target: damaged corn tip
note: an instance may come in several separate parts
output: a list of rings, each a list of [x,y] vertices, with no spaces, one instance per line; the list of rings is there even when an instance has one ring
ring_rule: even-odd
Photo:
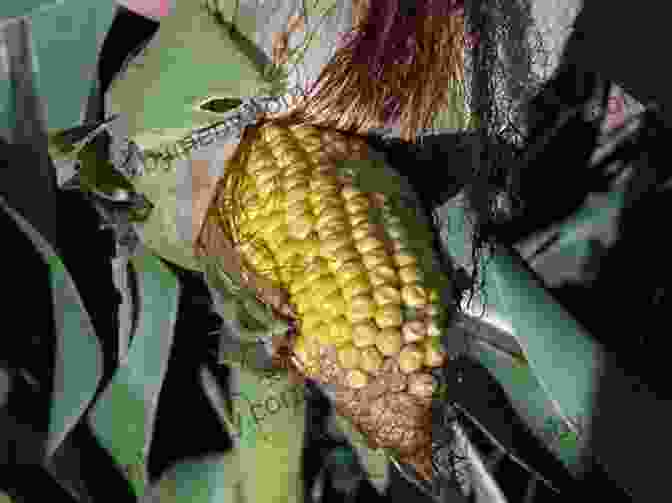
[[[409,393],[422,398],[431,398],[436,391],[438,386],[436,378],[430,374],[424,373],[414,373],[409,376],[408,381],[408,391]]]
[[[441,357],[440,352],[425,345],[423,340],[436,336],[437,329],[427,317],[427,311],[439,301],[433,291],[426,288],[418,252],[409,245],[409,230],[398,215],[389,195],[364,190],[354,182],[357,176],[340,175],[335,162],[346,159],[354,151],[365,151],[362,140],[341,133],[308,126],[285,126],[269,123],[256,128],[260,135],[252,141],[251,152],[244,166],[234,167],[226,173],[243,173],[241,183],[235,184],[233,177],[227,180],[224,199],[249,203],[233,205],[237,213],[229,216],[232,222],[241,222],[245,232],[254,236],[254,245],[233,239],[243,257],[257,274],[278,283],[289,295],[288,305],[298,316],[299,335],[294,342],[294,355],[305,367],[316,368],[320,347],[335,346],[340,363],[353,387],[363,386],[381,367],[384,357],[396,357],[406,373],[415,372],[418,362],[436,365]],[[383,204],[382,223],[373,210]]]
[[[427,328],[425,324],[421,321],[409,321],[404,324],[402,328],[403,338],[405,343],[412,343],[417,342],[425,338],[427,334]]]
[[[425,355],[424,364],[428,367],[442,367],[447,359],[447,355],[438,338],[431,338],[424,341],[424,357]]]
[[[381,368],[383,363],[383,357],[379,351],[374,347],[366,347],[361,350],[360,366],[362,370],[370,374],[374,374],[378,372]]]

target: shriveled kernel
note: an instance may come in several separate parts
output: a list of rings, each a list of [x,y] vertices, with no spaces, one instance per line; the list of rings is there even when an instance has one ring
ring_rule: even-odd
[[[362,348],[360,356],[360,362],[359,364],[361,369],[370,374],[374,374],[379,371],[382,366],[383,358],[380,352],[373,346]]]
[[[360,295],[350,299],[348,309],[346,316],[352,323],[356,323],[361,322],[373,317],[376,311],[376,303],[370,295]]]
[[[379,308],[375,314],[375,323],[382,329],[396,327],[401,327],[403,322],[402,313],[399,305],[389,304]]]
[[[371,320],[367,320],[367,321],[355,324],[352,329],[353,344],[357,347],[361,348],[375,345],[377,336],[380,330]]]
[[[425,306],[427,302],[427,297],[426,292],[423,287],[417,284],[411,284],[402,286],[401,293],[402,299],[405,304],[412,307],[420,308]]]
[[[364,372],[358,369],[353,369],[348,371],[345,377],[345,382],[347,386],[353,389],[360,389],[364,387],[368,384],[369,380],[368,375]]]
[[[356,296],[368,293],[372,290],[372,288],[368,280],[365,276],[359,276],[352,280],[347,283],[342,287],[343,295],[345,299],[349,300]]]
[[[427,330],[425,324],[420,321],[410,321],[405,323],[402,328],[402,332],[405,343],[412,343],[417,342],[425,338],[427,334]]]
[[[360,350],[351,344],[348,344],[343,347],[339,349],[337,353],[338,361],[342,369],[349,369],[358,368],[360,361]]]
[[[401,298],[400,291],[396,288],[392,286],[381,286],[374,289],[374,299],[379,306],[383,306],[389,304],[401,304]]]
[[[394,260],[397,265],[401,268],[418,263],[416,257],[410,253],[402,252],[394,254]]]
[[[414,373],[409,376],[408,381],[408,391],[409,393],[422,398],[431,398],[435,392],[438,386],[437,380],[431,374],[423,373]]]
[[[386,328],[379,332],[376,338],[376,346],[382,355],[387,356],[393,356],[398,355],[402,347],[402,338],[400,330],[393,328]]]
[[[367,237],[357,241],[355,245],[357,249],[360,253],[364,255],[374,250],[384,248],[384,243],[376,237]]]
[[[425,356],[424,363],[426,366],[434,368],[443,366],[447,358],[447,354],[437,338],[430,338],[425,341],[424,350],[425,348]]]
[[[403,284],[407,284],[414,283],[418,282],[422,280],[422,275],[419,268],[415,264],[404,267],[399,269],[399,276]]]
[[[399,366],[402,373],[409,374],[418,371],[423,365],[425,358],[425,353],[419,345],[415,344],[408,344],[402,348],[398,358]]]

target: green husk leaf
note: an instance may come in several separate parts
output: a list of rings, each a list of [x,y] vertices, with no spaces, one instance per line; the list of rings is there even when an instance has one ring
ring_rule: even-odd
[[[114,199],[119,199],[121,196],[120,192],[126,194],[125,200],[130,193],[134,192],[134,187],[122,174],[115,170],[114,165],[109,161],[101,158],[96,147],[93,143],[89,143],[79,152],[78,157],[80,164],[79,174],[82,185],[90,191],[102,193]]]

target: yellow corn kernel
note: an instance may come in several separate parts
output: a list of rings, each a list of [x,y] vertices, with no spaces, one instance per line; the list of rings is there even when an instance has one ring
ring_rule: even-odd
[[[366,386],[369,382],[369,376],[361,370],[357,369],[352,369],[347,372],[345,378],[345,382],[347,386],[353,389],[360,389]]]
[[[359,252],[364,255],[374,250],[380,249],[384,249],[384,243],[375,237],[367,237],[363,239],[356,242],[356,247]]]
[[[370,216],[368,211],[364,211],[349,215],[349,219],[351,226],[355,227],[361,224],[369,221]]]
[[[399,269],[399,276],[403,284],[407,284],[414,283],[418,282],[422,280],[422,276],[420,271],[417,265],[409,265]]]
[[[331,209],[339,208],[343,210],[343,214],[345,215],[345,210],[342,199],[336,194],[315,192],[310,195],[309,200],[312,205],[316,215],[321,215],[328,210]]]
[[[311,309],[313,305],[312,300],[313,300],[312,295],[309,289],[304,289],[306,290],[302,290],[292,297],[292,301],[296,307],[297,312],[302,315]]]
[[[336,271],[336,279],[340,286],[342,287],[350,281],[357,277],[362,276],[366,277],[367,272],[365,268],[361,262],[354,260],[346,263]]]
[[[401,372],[408,374],[415,372],[422,368],[425,358],[425,353],[421,347],[415,344],[408,344],[402,348],[399,354],[398,361]]]
[[[322,302],[330,295],[340,290],[332,274],[322,276],[307,288],[311,291],[313,298],[312,303],[317,306]]]
[[[312,167],[309,163],[302,159],[300,161],[285,167],[284,176],[289,177],[300,174],[304,174],[309,176],[312,171]]]
[[[276,165],[267,165],[265,168],[260,170],[255,173],[255,181],[258,187],[264,185],[271,180],[278,178],[282,174],[282,170]]]
[[[313,215],[309,213],[305,213],[288,222],[288,231],[290,236],[299,239],[305,239],[313,229],[315,225],[315,219]]]
[[[353,339],[353,327],[344,316],[339,316],[330,322],[331,333],[330,336],[330,342],[337,347],[340,347],[352,341]]]
[[[345,210],[341,207],[332,207],[322,213],[318,217],[315,222],[315,229],[319,231],[330,223],[337,220],[347,222],[347,219],[345,215]]]
[[[282,168],[287,168],[293,164],[298,163],[304,160],[304,154],[299,151],[286,149],[278,153],[276,158],[278,166]]]
[[[340,249],[352,243],[352,238],[349,233],[343,232],[327,239],[322,243],[321,252],[322,256],[327,257],[332,257],[335,252]]]
[[[380,331],[376,339],[376,346],[382,355],[390,357],[395,356],[399,353],[402,347],[402,340],[401,333],[398,329],[392,328],[387,328]]]
[[[400,292],[397,288],[390,286],[384,286],[386,285],[375,288],[373,293],[374,299],[379,306],[383,306],[389,304],[401,304],[401,297]]]
[[[427,303],[427,294],[423,287],[416,283],[412,284],[402,286],[401,294],[403,302],[408,306],[416,308],[420,308],[424,307]]]
[[[303,331],[310,331],[319,324],[323,322],[323,315],[320,311],[315,309],[311,309],[304,314],[301,319],[301,326]]]
[[[325,240],[332,237],[336,234],[348,232],[349,228],[348,224],[344,221],[335,221],[320,229],[318,235],[321,240]]]
[[[401,327],[403,320],[402,312],[399,305],[393,304],[388,304],[377,309],[375,316],[376,325],[382,329],[397,327]]]
[[[375,345],[377,336],[380,331],[373,321],[368,320],[363,322],[355,324],[352,328],[352,332],[353,344],[358,347],[365,347]]]
[[[359,365],[361,369],[368,373],[373,374],[377,373],[381,369],[383,362],[383,358],[381,354],[376,347],[370,346],[361,350],[360,356],[360,360]]]
[[[308,203],[309,188],[307,183],[302,184],[294,186],[291,190],[287,191],[285,197],[285,203],[287,207],[290,207],[298,202],[305,202],[307,205]]]
[[[411,265],[417,264],[417,259],[413,254],[404,252],[394,254],[394,260],[397,265],[401,268]]]
[[[372,285],[376,287],[383,285],[390,285],[395,286],[399,284],[399,279],[396,272],[394,268],[386,265],[381,265],[376,267],[371,271],[369,271],[369,279]]]
[[[351,323],[358,323],[373,317],[376,312],[376,303],[370,295],[360,295],[350,299],[346,313],[346,316]]]
[[[335,318],[340,316],[345,312],[347,308],[347,304],[340,291],[336,291],[324,299],[321,304],[321,309],[331,318]]]
[[[294,174],[290,176],[284,176],[281,183],[284,191],[288,192],[292,190],[297,187],[309,187],[310,178],[308,174],[304,172],[300,172]]]
[[[368,280],[365,276],[359,276],[354,279],[344,284],[342,288],[344,298],[349,301],[351,299],[356,296],[368,293],[372,290],[372,288]]]
[[[346,263],[354,260],[359,259],[360,256],[356,249],[352,246],[347,246],[337,250],[330,258],[329,265],[331,270],[335,272],[339,269]]]
[[[312,209],[308,202],[304,200],[305,201],[296,201],[290,206],[285,207],[285,217],[288,224],[297,218],[298,218],[305,214],[312,214]]]
[[[338,361],[342,369],[353,369],[358,367],[360,362],[360,350],[351,344],[349,344],[339,349],[337,353]]]
[[[375,225],[371,223],[367,222],[363,222],[358,225],[352,229],[353,238],[358,241],[362,240],[366,238],[370,238],[375,236],[377,230]]]
[[[318,340],[321,345],[326,345],[330,344],[330,339],[331,329],[329,323],[324,322],[313,328],[314,338]]]
[[[392,260],[389,254],[383,249],[376,249],[366,254],[362,255],[362,260],[367,270],[371,270],[377,268],[378,266],[385,265],[389,266],[392,265]]]
[[[371,205],[369,199],[364,195],[350,199],[346,202],[345,207],[347,212],[351,215],[368,211]]]

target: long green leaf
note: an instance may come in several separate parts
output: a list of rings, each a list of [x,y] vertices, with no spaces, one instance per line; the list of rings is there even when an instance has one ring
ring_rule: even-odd
[[[93,430],[101,443],[111,454],[119,465],[127,467],[130,480],[137,495],[142,496],[146,488],[146,458],[151,440],[158,398],[166,371],[176,323],[180,288],[177,278],[154,254],[143,251],[130,259],[138,277],[140,306],[138,325],[124,365],[118,368],[110,384],[94,407],[90,419]]]
[[[80,419],[94,396],[102,375],[102,352],[89,315],[86,311],[73,280],[55,251],[32,225],[6,204],[5,200],[0,195],[0,207],[12,217],[20,229],[27,235],[49,267],[53,297],[56,334],[56,357],[54,373],[54,385],[51,405],[46,455],[51,456]]]

